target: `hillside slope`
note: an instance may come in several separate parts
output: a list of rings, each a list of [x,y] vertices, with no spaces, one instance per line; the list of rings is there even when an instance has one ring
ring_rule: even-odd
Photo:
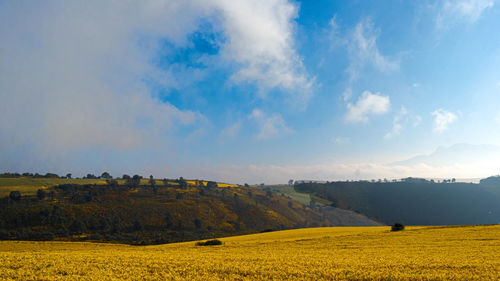
[[[149,244],[174,242],[282,229],[317,226],[352,225],[375,225],[378,224],[358,214],[345,213],[330,207],[306,206],[279,194],[250,187],[238,187],[225,184],[222,188],[213,182],[185,181],[181,184],[178,180],[156,181],[147,186],[143,180],[132,185],[111,180],[106,184],[64,184],[42,189],[34,195],[30,193],[16,197],[5,197],[0,200],[0,239],[41,240],[61,239],[72,240],[111,241],[138,244]]]
[[[352,210],[365,215],[375,220],[388,224],[399,222],[410,225],[461,225],[484,224],[495,224],[500,223],[500,186],[460,183],[435,183],[417,179],[403,182],[375,183],[363,181],[355,182],[305,183],[294,185],[297,191],[309,193],[332,202],[332,206],[348,210]]]

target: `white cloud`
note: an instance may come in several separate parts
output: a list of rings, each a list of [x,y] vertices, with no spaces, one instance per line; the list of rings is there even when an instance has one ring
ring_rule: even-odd
[[[345,89],[342,96],[343,96],[343,99],[345,102],[349,100],[352,96],[352,89],[353,88],[349,87]]]
[[[500,167],[498,161],[494,162],[482,163],[479,160],[472,163],[457,163],[449,165],[444,165],[436,166],[422,163],[413,165],[394,165],[368,162],[366,163],[353,163],[349,164],[331,163],[326,163],[307,165],[208,165],[194,172],[192,167],[186,167],[184,174],[191,173],[193,177],[199,177],[200,175],[222,181],[234,183],[260,183],[273,184],[286,183],[289,179],[302,180],[320,180],[324,181],[343,180],[362,180],[381,179],[385,178],[390,179],[399,179],[407,177],[438,178],[472,178],[485,177],[490,175],[497,174]]]
[[[345,116],[346,121],[355,123],[356,122],[366,122],[369,120],[368,115],[380,115],[386,113],[390,110],[390,100],[388,96],[383,96],[379,93],[372,94],[372,93],[368,91],[364,91],[360,98],[357,100],[356,104],[347,104],[348,111]]]
[[[390,139],[396,136],[400,135],[401,131],[402,130],[404,125],[408,122],[408,118],[407,117],[408,113],[405,107],[403,106],[402,106],[398,114],[394,116],[393,123],[393,127],[391,131],[387,133],[384,137],[386,139]]]
[[[27,151],[24,159],[39,159],[62,156],[89,149],[130,150],[153,143],[165,147],[174,135],[177,126],[195,124],[204,118],[201,114],[178,108],[171,104],[159,101],[149,87],[151,82],[166,88],[181,88],[193,80],[204,78],[201,70],[177,64],[159,68],[153,63],[165,39],[175,48],[189,47],[189,35],[198,30],[201,22],[209,22],[217,32],[223,34],[225,40],[220,42],[220,54],[213,58],[229,64],[236,70],[232,81],[257,83],[262,92],[274,87],[284,89],[306,101],[312,84],[294,47],[294,21],[297,16],[297,6],[285,0],[259,1],[227,1],[221,0],[191,1],[150,0],[137,2],[109,1],[34,2],[24,3],[14,1],[3,4],[0,10],[0,37],[2,41],[0,56],[0,157],[4,155],[1,168],[24,169],[13,165],[13,158],[23,159],[15,150]]]
[[[334,46],[338,36],[339,28],[338,24],[337,23],[337,15],[334,15],[330,20],[328,26],[329,24],[328,34],[329,40],[333,43],[332,46]]]
[[[282,117],[278,114],[274,114],[270,116],[266,115],[265,113],[258,109],[254,109],[249,116],[250,119],[255,121],[259,128],[259,132],[256,136],[256,138],[261,140],[266,139],[279,137],[293,132],[293,130],[288,127]]]
[[[350,76],[350,84],[358,78],[359,74],[367,64],[372,65],[380,71],[385,72],[395,71],[399,69],[399,61],[390,59],[387,57],[381,54],[377,45],[377,38],[379,34],[379,31],[375,29],[371,20],[369,19],[365,19],[357,24],[351,36],[348,49],[350,60],[350,64],[347,70]]]
[[[447,130],[451,124],[455,122],[458,118],[457,115],[451,112],[446,111],[442,109],[437,109],[431,113],[434,118],[434,131],[438,132],[442,132]]]
[[[439,28],[446,28],[453,24],[458,22],[463,21],[470,23],[474,23],[480,18],[484,11],[494,6],[496,0],[455,0],[453,1],[447,0],[443,2],[443,3],[436,20],[436,26]]]
[[[297,95],[295,98],[305,102],[311,94],[311,88],[313,84],[313,80],[309,78],[303,67],[301,58],[294,49],[294,20],[298,15],[298,10],[296,6],[286,0],[264,0],[254,1],[214,0],[214,5],[222,11],[222,20],[225,32],[228,37],[224,45],[223,56],[227,59],[241,65],[241,69],[234,74],[232,79],[236,82],[247,81],[256,82],[262,90],[277,87],[282,88]]]

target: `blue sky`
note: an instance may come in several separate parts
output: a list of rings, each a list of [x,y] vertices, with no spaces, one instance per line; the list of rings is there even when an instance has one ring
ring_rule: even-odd
[[[330,180],[343,179],[398,178],[408,176],[469,178],[497,174],[500,169],[493,156],[500,145],[500,4],[494,0],[392,1],[223,1],[181,1],[153,0],[133,3],[92,1],[56,2],[0,2],[0,34],[3,42],[0,55],[0,170],[71,173],[78,175],[107,171],[116,176],[126,173],[152,174],[158,177],[179,177],[204,178],[241,183],[286,182],[288,178]],[[430,155],[441,146],[463,156],[451,164],[432,160],[404,165],[404,160],[419,155]]]

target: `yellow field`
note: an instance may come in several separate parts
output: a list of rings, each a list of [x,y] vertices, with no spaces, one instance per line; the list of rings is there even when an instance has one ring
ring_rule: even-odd
[[[0,242],[0,280],[58,280],[62,279],[81,280],[222,280],[326,280],[339,279],[362,280],[500,280],[500,226],[492,226],[442,227],[412,227],[402,232],[389,232],[387,227],[348,227],[303,229],[224,238],[222,246],[195,246],[193,242],[154,246],[137,246],[66,242]]]
[[[15,190],[20,191],[22,195],[35,195],[38,189],[45,189],[56,185],[63,184],[105,184],[107,180],[99,179],[75,179],[53,178],[44,178],[22,177],[16,178],[0,178],[0,197],[8,196],[10,192]]]

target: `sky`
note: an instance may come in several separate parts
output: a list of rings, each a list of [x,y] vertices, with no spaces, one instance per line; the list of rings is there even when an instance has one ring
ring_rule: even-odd
[[[201,178],[236,183],[286,183],[288,179],[341,180],[417,177],[466,178],[483,177],[500,173],[500,42],[500,2],[496,0],[388,1],[199,0],[89,1],[0,1],[0,172],[71,173],[76,176],[107,171],[114,176],[129,174],[153,175],[159,178]]]

